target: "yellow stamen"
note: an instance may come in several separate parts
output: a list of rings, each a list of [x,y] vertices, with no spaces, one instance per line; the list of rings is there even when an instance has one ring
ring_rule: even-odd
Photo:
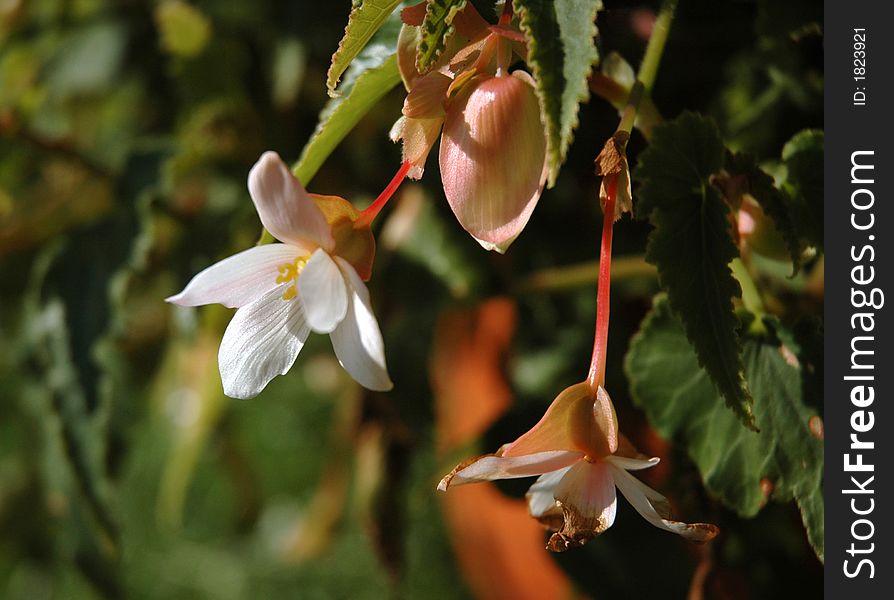
[[[292,281],[296,282],[301,272],[309,260],[309,256],[302,256],[297,258],[292,262],[279,265],[278,270],[280,274],[277,276],[276,283],[281,284]],[[296,285],[294,283],[283,292],[282,298],[286,301],[294,299],[297,295]]]

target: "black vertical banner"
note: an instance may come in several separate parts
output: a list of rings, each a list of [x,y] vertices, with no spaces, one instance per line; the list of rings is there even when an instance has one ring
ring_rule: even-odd
[[[824,31],[825,75],[825,376],[825,586],[827,598],[894,599],[894,541],[891,484],[894,468],[894,368],[890,346],[894,341],[890,302],[894,302],[892,285],[894,224],[894,151],[894,128],[892,84],[894,73],[894,33],[891,29],[891,3],[867,0],[825,1]]]

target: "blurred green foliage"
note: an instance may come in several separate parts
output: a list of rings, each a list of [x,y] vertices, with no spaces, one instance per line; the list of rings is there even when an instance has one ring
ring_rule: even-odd
[[[556,391],[584,376],[595,308],[592,280],[530,289],[530,274],[591,260],[597,255],[600,216],[591,161],[617,124],[617,112],[598,97],[581,107],[579,127],[555,188],[545,193],[529,226],[505,257],[485,253],[456,225],[439,189],[437,162],[431,159],[422,185],[409,186],[382,233],[371,289],[396,389],[387,395],[362,393],[341,373],[324,336],[313,336],[292,371],[251,402],[222,397],[215,355],[230,311],[216,307],[185,311],[162,303],[199,269],[255,242],[261,230],[244,185],[249,167],[266,148],[295,161],[327,104],[326,71],[347,19],[350,3],[256,0],[8,0],[0,3],[0,422],[0,592],[2,598],[465,598],[471,595],[459,569],[433,486],[450,464],[435,452],[433,403],[427,368],[435,325],[441,312],[498,294],[515,296],[521,317],[506,369],[517,401],[485,436],[481,447],[493,449],[535,423]],[[784,143],[803,127],[822,127],[822,62],[816,3],[800,3],[780,16],[778,3],[682,1],[654,92],[655,106],[668,118],[687,108],[714,115],[728,144],[766,161],[778,160]],[[745,520],[702,493],[697,470],[682,447],[671,447],[666,488],[684,515],[705,515],[725,532],[712,547],[706,598],[807,598],[821,594],[822,578],[794,505],[774,505]],[[554,558],[582,592],[595,598],[685,597],[699,561],[684,541],[649,528],[624,505],[614,527],[583,550]],[[342,195],[362,207],[388,182],[401,156],[386,134],[400,112],[402,93],[398,86],[358,123],[313,177],[312,192]],[[629,401],[622,359],[657,287],[650,270],[635,270],[616,282],[607,376],[623,427],[641,444],[655,438],[643,416]],[[783,317],[822,313],[812,264],[794,280],[756,264],[772,310]],[[599,19],[601,55],[615,49],[635,66],[645,46],[632,23],[651,3],[606,2]],[[625,219],[616,226],[615,253],[639,259],[648,226]],[[632,163],[644,143],[636,133],[630,145]],[[525,488],[510,481],[501,490],[520,497]]]

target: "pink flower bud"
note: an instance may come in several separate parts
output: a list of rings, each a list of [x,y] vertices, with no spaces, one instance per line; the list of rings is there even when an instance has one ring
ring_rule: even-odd
[[[440,167],[445,194],[454,213],[465,229],[486,249],[504,252],[525,226],[540,196],[547,177],[546,141],[533,79],[524,71],[516,71],[510,76],[478,75],[462,88],[457,96],[449,102],[440,145]]]
[[[738,230],[740,242],[747,245],[752,251],[765,257],[778,261],[790,261],[788,250],[785,241],[779,231],[773,223],[766,215],[760,206],[749,196],[744,196],[738,214]]]

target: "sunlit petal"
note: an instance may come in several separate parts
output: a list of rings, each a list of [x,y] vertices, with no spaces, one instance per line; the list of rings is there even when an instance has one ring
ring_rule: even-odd
[[[317,249],[301,271],[297,284],[298,293],[302,302],[307,323],[312,330],[319,333],[331,333],[345,317],[348,306],[348,296],[344,277],[336,264],[325,250]]]
[[[583,456],[580,452],[558,451],[538,453],[515,457],[487,455],[459,465],[450,473],[443,478],[439,484],[438,489],[444,491],[450,486],[460,485],[477,482],[535,476],[561,469],[580,461]]]
[[[219,366],[225,395],[241,399],[255,397],[277,375],[285,374],[294,363],[309,333],[309,329],[306,325],[300,300],[283,300],[283,286],[268,292],[256,301],[239,309],[230,322],[223,337],[219,352]]]
[[[395,123],[390,132],[390,138],[396,143],[399,139],[402,143],[402,160],[411,164],[411,169],[406,176],[412,179],[420,179],[424,173],[425,163],[432,147],[437,140],[444,120],[443,116],[420,118],[403,116]]]
[[[584,382],[565,389],[555,399],[539,422],[531,429],[507,447],[504,456],[518,456],[531,453],[557,450],[580,451],[593,458],[610,455],[617,446],[617,426],[612,405],[606,394],[599,395],[598,401],[593,399],[589,386]]]
[[[547,178],[546,141],[540,118],[540,110],[531,77],[521,71],[512,76],[496,77],[477,76],[449,105],[441,139],[439,158],[443,186],[448,202],[461,225],[485,248],[503,253],[526,225],[539,199]]]
[[[325,217],[313,202],[300,182],[296,179],[287,166],[275,152],[268,151],[264,153],[250,171],[248,181],[249,191],[263,225],[276,239],[312,250],[318,246],[331,251],[335,243]]]
[[[300,248],[286,244],[270,244],[251,248],[218,262],[195,275],[180,294],[169,297],[165,301],[184,306],[196,306],[214,303],[219,303],[231,308],[244,306],[253,302],[278,285],[277,280],[279,265],[293,262],[301,252]]]
[[[336,261],[345,278],[347,284],[348,302],[345,318],[332,332],[330,336],[335,353],[342,367],[359,383],[369,389],[377,391],[387,391],[393,387],[386,365],[383,339],[377,322],[371,308],[368,292],[365,285],[351,265],[337,256]]]

